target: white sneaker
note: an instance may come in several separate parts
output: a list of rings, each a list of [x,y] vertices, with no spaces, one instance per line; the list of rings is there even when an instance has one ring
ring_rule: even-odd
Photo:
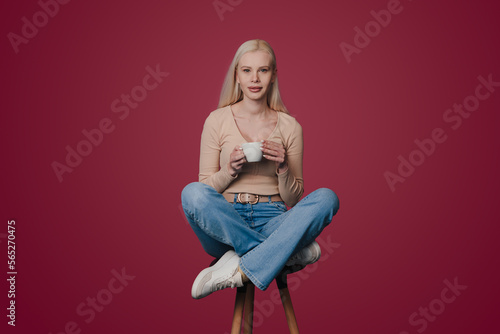
[[[305,267],[306,265],[314,263],[319,260],[321,254],[321,250],[319,244],[314,240],[312,243],[305,247],[293,256],[289,258],[285,265],[290,267],[295,266],[301,266]]]
[[[229,287],[243,287],[242,276],[238,269],[240,258],[234,251],[230,250],[223,255],[214,265],[201,271],[196,278],[193,284],[191,293],[194,299],[199,299],[207,296],[213,292]]]

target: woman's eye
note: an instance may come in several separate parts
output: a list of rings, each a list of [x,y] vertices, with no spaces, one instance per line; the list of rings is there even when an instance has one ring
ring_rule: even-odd
[[[266,69],[261,69],[262,72],[265,73],[269,70]]]
[[[247,73],[251,70],[247,69],[243,69],[243,72],[247,72]]]

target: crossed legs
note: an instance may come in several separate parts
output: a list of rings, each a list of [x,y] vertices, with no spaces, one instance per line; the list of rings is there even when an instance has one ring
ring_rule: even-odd
[[[232,249],[240,257],[239,268],[259,289],[265,290],[282,269],[290,257],[312,242],[331,221],[338,209],[339,203],[338,199],[334,192],[326,188],[318,189],[304,198],[291,209],[272,218],[258,231],[254,229],[247,223],[227,200],[212,187],[199,182],[194,182],[187,185],[182,192],[182,205],[187,218],[190,224],[206,252],[214,257],[219,258]]]

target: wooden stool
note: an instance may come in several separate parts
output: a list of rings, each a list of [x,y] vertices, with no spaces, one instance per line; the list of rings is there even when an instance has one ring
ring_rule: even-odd
[[[232,334],[241,334],[242,324],[243,322],[243,334],[251,334],[253,329],[253,319],[254,303],[255,287],[250,281],[242,287],[237,288],[231,333]],[[299,332],[287,284],[287,279],[286,275],[280,275],[276,279],[277,284],[284,309],[289,329],[291,334],[298,334]]]

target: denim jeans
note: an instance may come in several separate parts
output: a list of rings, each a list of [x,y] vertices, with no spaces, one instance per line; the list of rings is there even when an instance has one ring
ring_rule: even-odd
[[[194,182],[187,185],[182,192],[182,204],[184,212],[190,224],[206,252],[219,259],[226,251],[233,250],[241,257],[239,267],[259,289],[266,290],[273,280],[280,272],[290,257],[312,242],[331,221],[339,207],[339,201],[336,195],[331,189],[321,188],[311,193],[298,202],[290,211],[283,202],[260,202],[256,204],[244,204],[236,202],[236,195],[233,203],[229,202],[211,186],[198,182]]]

